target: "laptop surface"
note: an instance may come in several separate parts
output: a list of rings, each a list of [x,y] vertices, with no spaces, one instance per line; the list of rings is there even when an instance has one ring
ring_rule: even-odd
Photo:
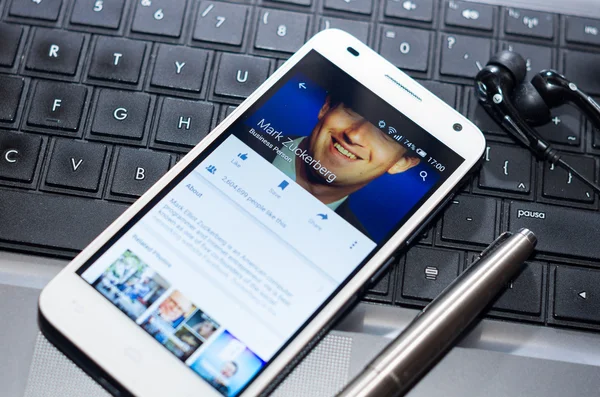
[[[195,28],[198,20],[211,2],[184,2],[192,17],[181,17],[180,35],[170,30],[159,31],[147,25],[136,1],[124,2],[118,18],[106,19],[101,26],[78,8],[92,1],[42,0],[52,4],[40,15],[28,8],[30,0],[6,0],[0,3],[0,28],[9,26],[11,32],[22,29],[16,47],[2,42],[0,48],[15,48],[13,64],[0,66],[0,80],[8,93],[0,108],[0,151],[34,147],[40,161],[9,174],[0,161],[0,315],[7,321],[0,331],[1,396],[104,396],[108,394],[50,345],[36,329],[37,294],[91,235],[65,244],[31,230],[66,210],[51,200],[47,207],[55,210],[53,217],[34,206],[40,196],[49,195],[70,203],[94,202],[77,207],[70,217],[98,204],[105,223],[118,214],[140,191],[124,191],[113,168],[132,157],[141,162],[140,152],[152,152],[157,177],[187,151],[191,143],[173,141],[160,131],[160,118],[168,100],[200,101],[211,108],[213,126],[243,99],[235,82],[222,82],[218,89],[219,72],[230,58],[238,68],[248,68],[254,58],[265,60],[267,67],[249,72],[266,78],[300,41],[277,49],[256,41],[259,16],[268,10],[288,24],[290,16],[306,15],[305,38],[325,27],[342,27],[364,40],[479,124],[490,142],[491,162],[437,222],[422,240],[408,252],[345,320],[327,337],[278,389],[276,396],[332,396],[395,336],[433,296],[467,266],[470,258],[503,229],[526,226],[537,232],[543,244],[524,276],[472,331],[411,391],[410,396],[509,395],[546,396],[595,395],[600,393],[600,334],[598,272],[600,253],[594,242],[599,229],[598,199],[561,180],[555,183],[543,166],[529,160],[529,178],[520,181],[504,174],[504,164],[523,164],[523,151],[493,128],[470,102],[470,71],[461,71],[463,54],[444,52],[448,45],[464,52],[474,43],[489,43],[488,53],[508,44],[531,58],[532,73],[546,67],[558,68],[576,81],[588,82],[593,94],[599,95],[592,62],[600,62],[600,9],[594,0],[560,1],[374,1],[368,14],[350,2],[311,1],[212,3],[233,19],[248,14],[239,42],[223,42],[218,33]],[[47,82],[87,88],[88,92],[74,141],[106,146],[113,154],[98,177],[99,191],[51,182],[51,157],[60,153],[60,145],[75,145],[63,131],[35,120],[35,104]],[[134,93],[131,105],[147,94],[156,122],[140,131],[140,137],[106,135],[97,115],[99,104],[118,89]],[[93,52],[102,40],[122,38],[148,46],[139,67],[148,72],[133,83],[107,80],[93,70]],[[600,137],[569,109],[559,109],[552,134],[557,145],[584,165],[597,170]],[[197,88],[164,86],[153,62],[162,46],[199,50],[193,54],[206,57],[205,81]],[[31,58],[37,34],[46,30],[74,33],[84,49],[71,74],[59,74]],[[425,67],[399,55],[395,45],[418,36],[419,32],[431,35],[425,50],[428,60]],[[553,223],[518,215],[518,210],[544,212]],[[8,100],[18,79],[24,81],[14,109]],[[425,267],[435,266],[438,278],[430,281],[422,277]],[[27,214],[36,214],[27,225],[17,222]],[[468,217],[476,222],[467,233],[463,224]],[[573,31],[575,25],[584,31],[583,39]],[[65,227],[77,222],[61,220],[57,222]],[[30,206],[11,206],[16,199]]]

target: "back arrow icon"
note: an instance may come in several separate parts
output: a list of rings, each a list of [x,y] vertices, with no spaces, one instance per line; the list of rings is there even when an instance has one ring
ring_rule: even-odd
[[[304,89],[306,89],[306,87],[305,83],[299,83],[299,88]]]
[[[586,291],[581,291],[578,295],[583,299],[585,299],[583,300],[587,299],[587,295]]]

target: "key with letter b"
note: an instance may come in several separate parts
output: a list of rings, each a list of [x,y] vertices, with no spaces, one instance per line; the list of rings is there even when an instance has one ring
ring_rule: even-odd
[[[171,157],[168,153],[153,152],[146,150],[142,150],[123,147],[119,149],[111,190],[111,194],[134,197],[136,198],[140,196],[148,189],[163,175],[168,171],[171,161]]]

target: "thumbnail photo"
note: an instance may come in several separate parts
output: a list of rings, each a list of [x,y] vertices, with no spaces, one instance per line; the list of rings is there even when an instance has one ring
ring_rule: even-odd
[[[127,250],[112,264],[105,271],[93,284],[95,288],[121,310],[131,318],[135,320],[169,288],[169,283],[147,265],[140,260],[141,259],[129,250]]]
[[[182,326],[164,343],[164,346],[181,360],[186,361],[194,351],[196,351],[204,342],[186,328]]]
[[[201,311],[196,309],[192,302],[179,291],[176,290],[171,293],[146,320],[142,322],[141,326],[145,330],[182,361],[186,361],[204,342],[219,326]],[[211,328],[206,326],[202,320],[204,315],[208,320]],[[187,325],[191,323],[196,325],[199,332]],[[208,335],[206,338],[202,335]]]
[[[205,313],[200,310],[198,310],[186,321],[185,326],[198,336],[203,340],[209,339],[219,327],[219,324],[217,323],[210,317]]]
[[[213,387],[224,396],[236,396],[243,388],[258,372],[264,366],[264,362],[258,357],[241,342],[227,331],[225,331],[205,347],[205,348],[194,362],[189,366]]]
[[[436,182],[438,177],[431,172],[421,157],[398,141],[381,125],[377,126],[366,119],[366,115],[360,114],[360,107],[368,98],[352,98],[352,90],[339,88],[327,90],[299,73],[283,86],[257,110],[237,126],[236,136],[258,153],[289,178],[294,181],[376,243],[382,241]],[[407,133],[393,129],[398,135]],[[298,90],[299,83],[306,88]]]

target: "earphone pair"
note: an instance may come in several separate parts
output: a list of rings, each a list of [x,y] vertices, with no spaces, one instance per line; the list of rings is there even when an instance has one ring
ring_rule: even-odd
[[[475,77],[476,92],[480,102],[486,110],[498,123],[518,141],[531,150],[538,159],[561,166],[600,193],[600,187],[562,160],[560,153],[538,134],[533,127],[547,124],[551,119],[551,109],[566,104],[572,104],[581,110],[592,124],[600,130],[600,107],[590,96],[586,94],[575,84],[559,73],[552,70],[544,70],[534,76],[530,82],[525,81],[527,69],[525,60],[517,53],[510,51],[502,51],[492,57],[487,64]]]

